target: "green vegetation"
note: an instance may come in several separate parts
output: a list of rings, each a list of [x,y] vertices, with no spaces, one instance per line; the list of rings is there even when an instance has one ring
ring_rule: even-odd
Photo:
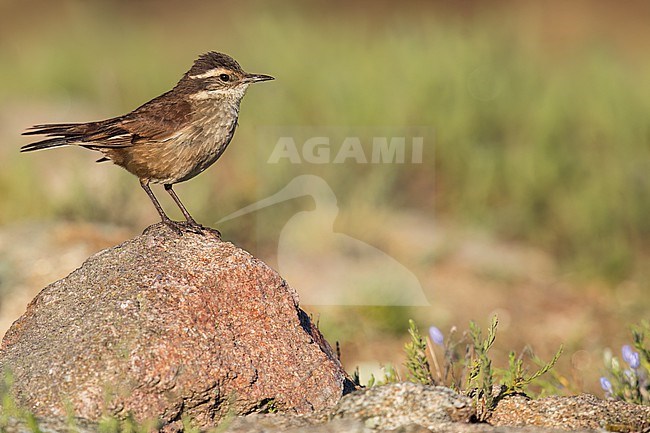
[[[0,100],[64,103],[77,115],[53,112],[45,116],[35,111],[13,130],[4,131],[2,155],[10,169],[0,172],[0,220],[52,217],[111,221],[139,226],[153,217],[135,180],[113,168],[90,165],[91,157],[71,156],[84,151],[73,149],[53,151],[47,156],[17,155],[20,129],[36,122],[89,118],[121,114],[172,85],[200,50],[218,49],[232,53],[247,69],[271,73],[279,78],[271,85],[252,90],[244,102],[240,130],[220,167],[181,188],[200,220],[211,223],[233,210],[278,190],[297,174],[308,172],[323,176],[335,192],[342,208],[360,212],[360,203],[390,210],[404,206],[471,224],[482,225],[505,237],[528,241],[554,252],[564,266],[581,276],[593,276],[619,280],[633,274],[650,236],[646,218],[650,211],[649,152],[650,64],[640,55],[633,65],[612,47],[594,38],[556,52],[539,36],[485,16],[464,22],[444,15],[406,9],[390,19],[390,27],[381,28],[367,16],[353,11],[311,10],[298,4],[233,8],[215,34],[211,10],[194,12],[192,19],[174,16],[174,24],[188,30],[168,36],[167,25],[143,26],[136,13],[121,14],[117,5],[76,5],[77,21],[46,23],[16,50],[12,38],[0,38],[0,79],[11,85],[0,88]],[[357,125],[389,129],[401,134],[410,126],[425,125],[435,129],[435,139],[426,137],[423,164],[376,165],[266,163],[278,136],[260,125],[270,125],[282,132],[284,124],[355,131]],[[263,246],[275,235],[267,230],[237,230],[238,242]],[[280,205],[264,215],[265,228],[286,220],[296,208]],[[62,170],[43,169],[54,159]],[[86,116],[78,114],[88,103],[93,107]],[[250,229],[250,221],[229,222]],[[236,29],[246,29],[245,37]]]
[[[426,342],[419,332],[417,326],[413,320],[409,320],[409,329],[410,341],[406,344],[404,348],[406,355],[406,367],[407,371],[406,380],[417,383],[421,383],[427,385],[433,384],[434,382],[427,359],[426,348]]]
[[[2,382],[0,386],[0,398],[1,402],[0,407],[0,431],[4,431],[12,422],[12,420],[17,419],[21,420],[28,429],[33,433],[41,433],[36,419],[33,414],[17,405],[8,391],[13,382],[13,377],[9,374],[4,374]]]
[[[645,341],[645,336],[650,333],[650,322],[645,321],[632,329],[633,346],[624,345],[621,351],[623,363],[609,352],[605,355],[605,364],[608,377],[601,377],[601,385],[605,392],[607,397],[632,403],[650,405],[650,346]]]
[[[3,380],[0,384],[0,433],[5,431],[11,426],[14,430],[18,425],[23,426],[32,433],[43,433],[39,421],[33,413],[17,404],[11,393],[10,389],[13,383],[13,376],[6,371],[3,376]],[[142,422],[139,422],[131,416],[122,419],[106,415],[97,423],[97,431],[100,433],[149,433],[160,427],[159,423],[155,420]],[[78,420],[74,415],[73,410],[70,406],[67,410],[68,414],[65,424],[66,431],[73,433],[80,431]],[[192,430],[189,426],[189,422],[186,427],[184,422],[185,433],[197,433],[199,430]],[[82,423],[86,424],[89,422],[85,421]]]
[[[148,433],[160,427],[155,421],[140,423],[131,417],[127,417],[126,419],[119,419],[115,417],[106,416],[98,423],[98,431],[101,433]],[[198,433],[198,430],[186,430],[187,433]]]
[[[522,394],[529,392],[528,388],[532,383],[541,382],[543,387],[548,389],[550,384],[556,391],[562,386],[558,383],[540,380],[541,376],[547,373],[554,367],[562,352],[561,347],[549,363],[542,363],[533,354],[529,347],[523,352],[528,354],[539,367],[533,374],[528,373],[522,356],[511,350],[509,356],[509,364],[507,369],[497,369],[493,367],[489,352],[495,341],[498,322],[497,317],[494,316],[484,339],[481,328],[474,322],[470,322],[469,331],[464,334],[462,339],[456,339],[454,330],[445,341],[441,341],[442,335],[436,328],[432,328],[429,349],[429,356],[427,356],[427,343],[420,333],[414,321],[409,320],[409,329],[410,341],[405,345],[406,361],[406,380],[418,383],[444,385],[473,398],[477,412],[477,418],[481,421],[487,420],[499,399],[511,394]],[[443,347],[444,359],[442,369],[438,361],[435,346]],[[431,371],[429,359],[433,362],[435,369]],[[372,387],[375,378],[367,385]],[[389,381],[387,376],[385,382]]]
[[[376,379],[373,374],[371,374],[368,383],[364,386],[370,387],[375,386],[379,386],[391,383],[395,383],[400,382],[401,379],[395,367],[390,364],[386,364],[388,365],[383,366],[384,373],[383,379],[379,380]],[[356,383],[361,386],[361,384],[358,380],[358,375]]]
[[[505,387],[508,393],[524,393],[528,386],[543,375],[551,371],[557,362],[562,352],[562,346],[548,363],[544,363],[536,356],[528,346],[519,357],[513,350],[509,354],[509,368],[503,372],[504,382]],[[523,354],[528,355],[540,368],[532,374],[528,375],[523,360]],[[559,379],[554,386],[551,382],[543,382],[543,388],[548,389],[552,387],[556,389],[563,385]]]

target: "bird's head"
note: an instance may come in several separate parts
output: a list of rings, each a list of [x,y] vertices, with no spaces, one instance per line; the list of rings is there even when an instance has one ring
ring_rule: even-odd
[[[209,52],[200,56],[194,63],[190,70],[184,75],[178,85],[191,89],[190,98],[196,100],[221,99],[225,98],[239,100],[243,97],[246,90],[251,83],[275,79],[269,75],[246,73],[235,60],[228,55],[216,52]]]

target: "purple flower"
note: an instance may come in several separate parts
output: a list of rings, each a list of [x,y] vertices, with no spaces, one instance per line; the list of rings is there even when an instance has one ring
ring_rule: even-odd
[[[437,345],[442,346],[444,345],[444,337],[440,329],[432,325],[429,329],[429,334],[431,341]]]
[[[640,364],[640,358],[638,352],[635,352],[630,345],[624,345],[622,348],[622,357],[625,362],[633,369],[639,368]]]
[[[613,394],[613,388],[611,382],[605,377],[601,377],[600,379],[600,383],[603,390],[606,391],[607,394]]]

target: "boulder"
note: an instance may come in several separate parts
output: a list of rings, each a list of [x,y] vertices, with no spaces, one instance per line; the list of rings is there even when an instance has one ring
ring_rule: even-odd
[[[104,415],[131,416],[138,420],[157,418],[162,424],[175,425],[185,416],[201,427],[214,425],[226,415],[271,411],[304,414],[334,407],[342,395],[355,388],[331,348],[307,315],[299,308],[297,294],[274,270],[242,249],[220,239],[218,232],[207,230],[202,234],[187,232],[180,236],[161,223],[148,228],[141,236],[95,254],[68,276],[44,288],[29,305],[26,312],[7,332],[0,347],[0,368],[13,376],[11,391],[17,403],[40,417],[73,415],[95,421]]]

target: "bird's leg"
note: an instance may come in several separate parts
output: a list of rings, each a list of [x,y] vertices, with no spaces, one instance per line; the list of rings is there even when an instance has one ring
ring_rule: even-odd
[[[182,230],[178,226],[178,224],[170,219],[165,213],[162,207],[156,198],[149,186],[149,181],[146,179],[140,179],[140,183],[142,187],[145,191],[154,205],[161,218],[162,222],[171,228],[178,233],[182,235]]]
[[[172,184],[164,184],[164,188],[170,195],[174,201],[180,209],[186,219],[188,224],[194,228],[201,230],[203,226],[195,221],[184,206],[175,192],[172,188]]]

